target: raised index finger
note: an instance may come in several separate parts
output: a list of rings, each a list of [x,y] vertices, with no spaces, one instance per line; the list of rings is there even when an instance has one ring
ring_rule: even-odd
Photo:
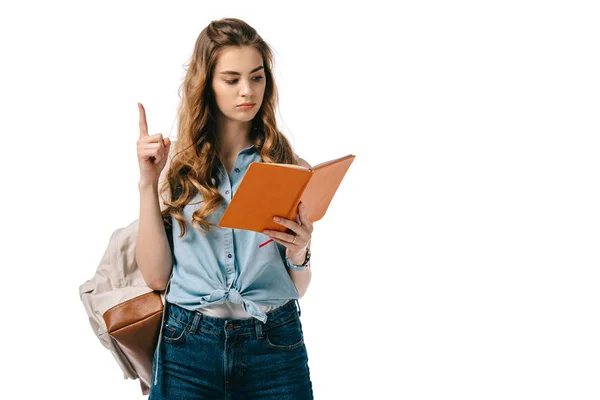
[[[139,120],[140,138],[145,137],[143,136],[148,136],[148,130],[146,116],[145,110],[142,104],[138,102],[139,116]]]

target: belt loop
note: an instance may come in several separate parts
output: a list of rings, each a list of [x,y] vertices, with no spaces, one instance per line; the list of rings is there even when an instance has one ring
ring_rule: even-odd
[[[194,334],[197,333],[198,327],[200,322],[202,318],[202,313],[201,313],[197,311],[196,310],[192,324],[190,328],[190,333]]]
[[[298,314],[299,318],[301,316],[301,312],[300,305],[298,299],[295,299],[295,301],[297,305],[298,310]]]
[[[257,339],[262,339],[263,335],[261,334],[263,333],[262,328],[263,322],[257,319],[255,319],[255,327],[256,335]]]

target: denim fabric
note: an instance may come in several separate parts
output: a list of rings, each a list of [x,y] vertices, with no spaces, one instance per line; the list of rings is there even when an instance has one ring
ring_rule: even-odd
[[[259,399],[296,400],[313,399],[312,385],[309,372],[307,351],[305,346],[299,309],[295,300],[267,313],[268,319],[266,324],[254,318],[242,319],[228,319],[209,317],[195,311],[190,311],[167,302],[165,322],[163,328],[162,345],[155,351],[153,366],[153,377],[158,366],[157,382],[151,386],[149,400],[175,399],[180,400],[195,399],[223,399],[227,400],[244,399]]]
[[[202,196],[199,192],[182,210],[183,215],[186,220],[186,233],[182,238],[178,238],[181,231],[178,222],[172,217],[173,257],[173,274],[166,300],[192,312],[204,306],[229,302],[243,305],[244,309],[250,316],[265,322],[267,317],[264,311],[259,305],[272,306],[280,306],[290,299],[299,299],[299,294],[286,268],[285,246],[273,241],[263,246],[270,238],[266,235],[258,232],[212,226],[206,235],[191,224],[193,212],[201,206]],[[220,178],[214,182],[225,201],[218,210],[208,217],[206,221],[217,224],[231,200],[251,162],[261,162],[260,152],[253,146],[241,150],[238,154],[230,176],[221,162],[217,162]]]

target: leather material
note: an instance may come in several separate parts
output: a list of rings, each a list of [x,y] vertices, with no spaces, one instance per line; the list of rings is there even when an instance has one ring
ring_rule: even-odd
[[[116,342],[140,376],[150,376],[152,372],[152,364],[154,352],[157,344],[163,312],[163,303],[158,292],[153,291],[136,297],[119,304],[106,311],[103,316],[109,334]]]
[[[134,323],[148,318],[157,313],[162,312],[163,306],[160,296],[157,292],[154,291],[138,296],[117,305],[106,311],[103,316],[108,330],[111,334]]]

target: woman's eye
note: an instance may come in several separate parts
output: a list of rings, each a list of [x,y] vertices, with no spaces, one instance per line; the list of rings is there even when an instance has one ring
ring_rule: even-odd
[[[229,84],[233,84],[237,83],[238,79],[234,79],[232,80],[227,80],[225,81]],[[263,76],[257,76],[255,77],[252,78],[257,82],[264,78]]]

